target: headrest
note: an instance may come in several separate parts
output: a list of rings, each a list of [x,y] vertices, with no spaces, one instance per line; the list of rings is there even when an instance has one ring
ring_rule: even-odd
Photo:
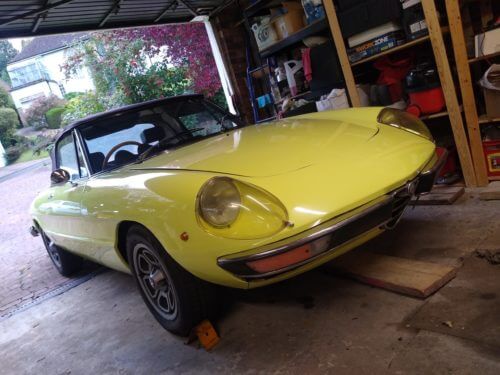
[[[104,154],[100,152],[94,152],[96,153],[91,153],[87,156],[89,156],[89,161],[91,165],[91,167],[94,173],[102,170],[102,166],[105,158]]]
[[[144,144],[149,144],[160,140],[164,138],[165,134],[164,130],[160,127],[155,127],[147,129],[144,130],[141,134],[141,139]]]

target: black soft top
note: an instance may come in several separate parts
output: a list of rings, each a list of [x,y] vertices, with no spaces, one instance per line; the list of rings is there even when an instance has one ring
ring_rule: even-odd
[[[82,119],[68,125],[63,130],[57,137],[54,142],[54,146],[65,134],[82,125],[92,123],[93,121],[100,120],[120,115],[127,112],[140,110],[146,108],[160,104],[175,103],[175,102],[184,101],[191,99],[202,99],[205,97],[201,94],[190,94],[152,100],[144,102],[133,104],[108,111],[88,116]],[[56,168],[55,163],[55,146],[52,150],[51,155],[53,170]]]
[[[86,117],[77,121],[66,126],[56,139],[54,143],[57,143],[62,136],[74,129],[84,124],[90,123],[94,121],[116,116],[126,112],[138,110],[150,107],[155,105],[162,104],[172,103],[185,100],[192,99],[202,99],[205,97],[201,94],[192,94],[188,95],[183,95],[166,98],[157,99],[139,103],[129,105],[92,115]]]

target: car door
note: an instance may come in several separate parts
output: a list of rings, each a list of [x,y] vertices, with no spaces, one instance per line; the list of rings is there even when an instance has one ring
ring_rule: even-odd
[[[82,209],[81,205],[82,197],[88,177],[88,167],[87,167],[76,138],[75,131],[71,131],[59,139],[55,146],[55,158],[56,168],[64,170],[68,172],[70,177],[69,180],[57,184],[53,184],[49,190],[46,201],[39,209],[44,217],[43,228],[45,232],[56,244],[73,252],[81,253],[85,246],[82,229]]]

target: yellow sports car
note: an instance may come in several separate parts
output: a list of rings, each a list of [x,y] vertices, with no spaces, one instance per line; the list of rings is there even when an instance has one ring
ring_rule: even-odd
[[[32,205],[32,235],[40,235],[54,264],[61,274],[68,276],[79,269],[85,258],[134,276],[145,303],[162,326],[172,332],[184,335],[196,324],[216,310],[216,285],[238,288],[254,288],[286,279],[318,266],[395,226],[412,196],[429,192],[445,158],[437,158],[431,134],[420,120],[403,112],[386,108],[360,108],[310,114],[259,125],[245,126],[236,118],[198,95],[189,95],[137,104],[84,119],[66,128],[55,142],[50,188],[39,195]]]

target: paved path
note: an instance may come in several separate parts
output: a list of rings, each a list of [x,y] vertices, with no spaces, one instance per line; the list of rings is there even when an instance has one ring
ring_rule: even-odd
[[[46,158],[44,159],[36,160],[18,164],[15,164],[0,168],[0,183],[1,183],[17,176],[19,176],[30,171],[33,171],[44,166],[50,165],[50,158]]]
[[[44,248],[40,238],[34,238],[27,232],[31,222],[29,214],[30,205],[35,196],[49,185],[50,166],[30,163],[28,170],[20,168],[14,171],[15,175],[8,179],[0,182],[0,316],[13,309],[30,301],[43,294],[68,282],[66,278],[60,276],[53,266]]]

